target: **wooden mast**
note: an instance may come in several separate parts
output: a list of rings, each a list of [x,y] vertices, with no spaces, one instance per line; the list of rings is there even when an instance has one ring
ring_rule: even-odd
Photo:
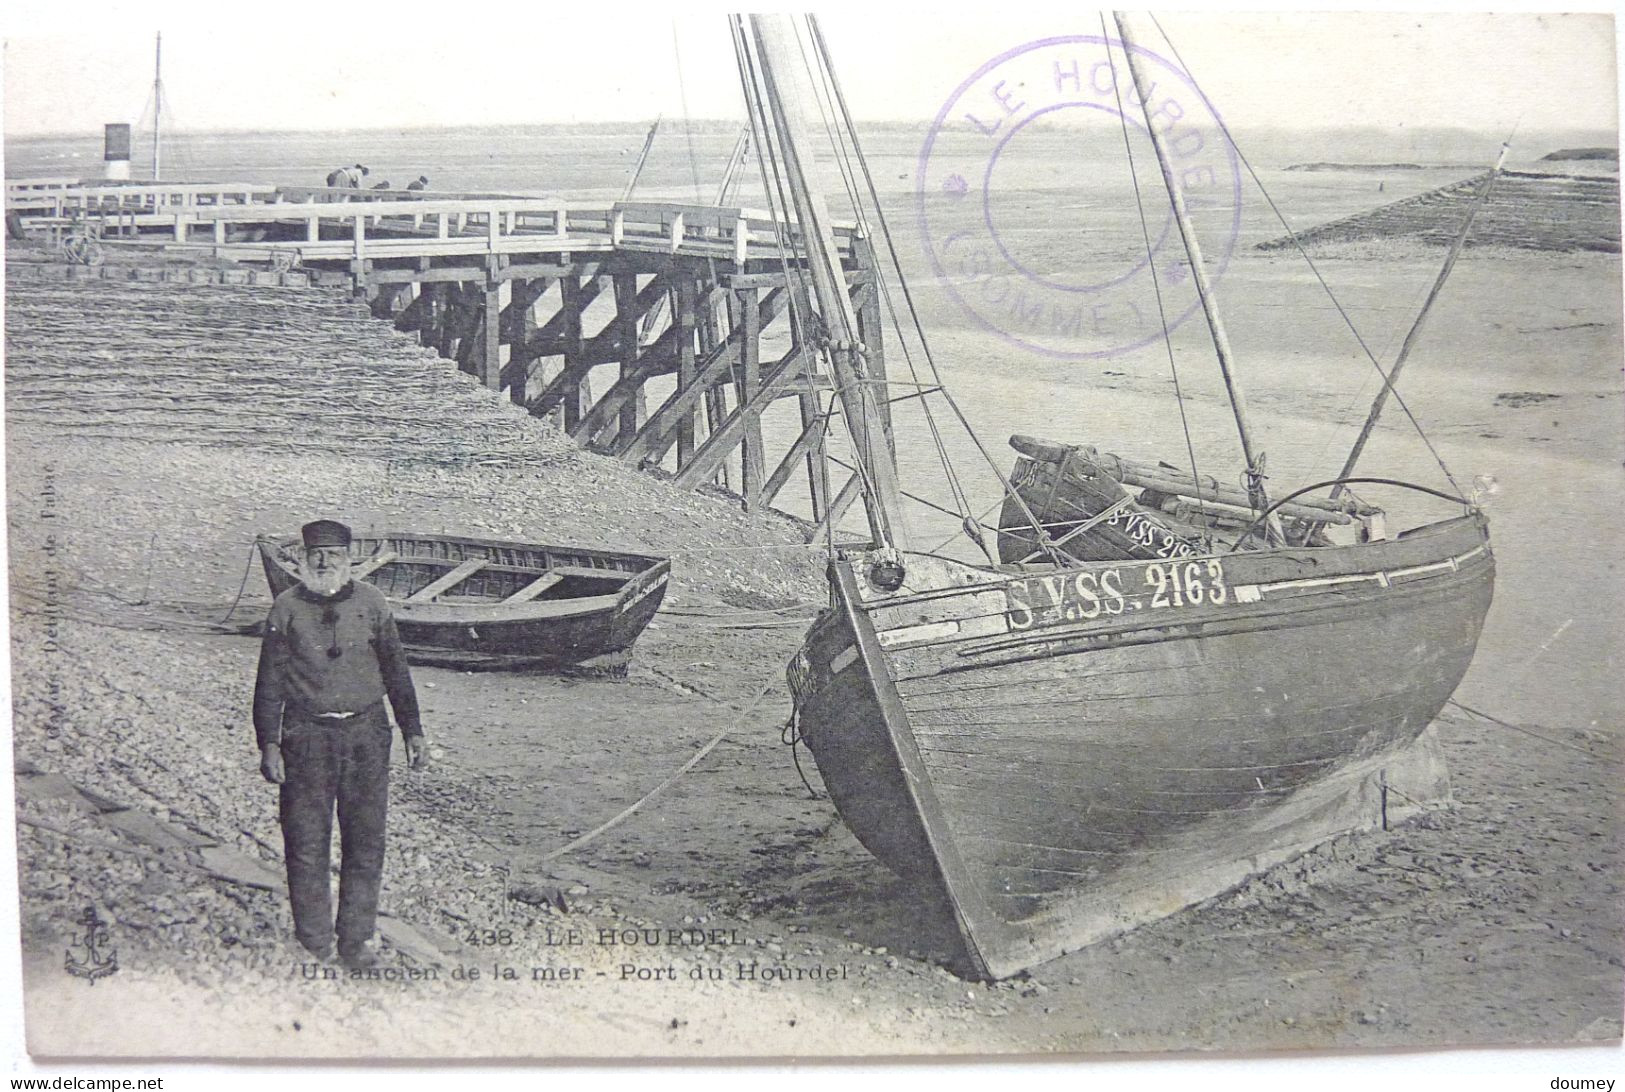
[[[155,182],[160,180],[161,155],[160,150],[160,121],[162,108],[161,61],[161,31],[156,35],[155,54],[154,103],[152,168],[152,177]]]
[[[1509,145],[1504,142],[1497,160],[1467,213],[1435,281],[1403,343],[1374,400],[1363,427],[1338,475],[1340,479],[1350,477],[1383,410],[1387,399],[1396,386],[1404,366],[1429,314],[1466,242],[1477,214],[1485,203],[1502,170]],[[1331,496],[1334,500],[1346,490],[1346,486],[1340,482],[1332,488]]]
[[[1144,73],[1124,11],[1113,15],[1145,118],[1146,123],[1210,332],[1239,433],[1247,472],[1248,493],[1252,504],[1259,511],[1266,509],[1269,503],[1263,476],[1264,453],[1255,446],[1251,431],[1246,401],[1234,368],[1234,356],[1214,296],[1214,289],[1205,267],[1199,241],[1193,228],[1162,132],[1154,118],[1151,96],[1156,84]]]
[[[827,348],[845,418],[859,462],[868,478],[865,498],[871,532],[878,547],[909,548],[909,536],[902,508],[892,447],[878,413],[875,391],[861,360],[859,326],[846,286],[826,204],[814,185],[816,164],[803,110],[807,93],[797,76],[804,62],[789,15],[754,15],[749,16],[785,171],[807,257],[808,269],[828,339]]]
[[[726,205],[735,190],[745,162],[751,128],[747,124],[740,132],[727,162],[713,205],[720,208]],[[659,326],[668,297],[662,295],[645,315],[640,328],[640,344],[646,344]]]
[[[638,157],[625,186],[621,198],[622,202],[630,201],[638,183],[656,138],[662,116],[657,116],[646,136]]]
[[[726,205],[737,188],[738,182],[746,162],[749,150],[750,129],[748,125],[741,128],[729,157],[714,205],[721,207]]]

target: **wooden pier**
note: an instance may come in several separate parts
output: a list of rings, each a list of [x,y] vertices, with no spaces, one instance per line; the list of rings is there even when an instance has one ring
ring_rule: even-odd
[[[665,467],[679,486],[724,485],[750,508],[769,504],[803,472],[817,528],[838,519],[860,492],[851,482],[832,489],[819,470],[827,420],[818,394],[832,385],[820,367],[815,338],[791,319],[808,315],[796,226],[738,207],[642,202],[588,205],[538,197],[211,184],[82,183],[69,179],[7,181],[7,212],[27,230],[95,237],[107,252],[209,260],[259,281],[259,271],[304,271],[317,283],[345,283],[384,318],[535,416],[553,419],[578,445],[640,467]],[[885,362],[873,251],[859,230],[847,225],[835,233],[872,380],[885,383]],[[763,440],[762,413],[781,399],[796,399],[800,434],[771,452]]]

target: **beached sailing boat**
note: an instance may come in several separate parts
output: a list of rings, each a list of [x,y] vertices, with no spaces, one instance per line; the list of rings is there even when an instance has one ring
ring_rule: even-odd
[[[1348,500],[1273,505],[1265,495],[1218,317],[1205,302],[1241,428],[1251,488],[1242,496],[1197,498],[1202,505],[1246,511],[1249,524],[1236,550],[1147,525],[1129,533],[1135,549],[1109,548],[1087,562],[1067,553],[1015,489],[1006,488],[1032,536],[1017,563],[972,565],[911,551],[890,442],[878,413],[877,382],[866,372],[823,201],[809,183],[811,144],[787,88],[804,52],[788,21],[755,17],[734,23],[742,77],[774,171],[791,198],[818,313],[819,338],[860,463],[872,543],[836,551],[829,568],[831,600],[789,668],[799,727],[842,819],[872,853],[953,914],[967,972],[997,979],[1210,896],[1339,832],[1376,826],[1407,801],[1425,801],[1443,790],[1444,769],[1428,727],[1467,670],[1492,595],[1493,565],[1484,515],[1461,500],[1466,513],[1386,538],[1377,509]],[[1332,546],[1322,530],[1327,515],[1362,521],[1360,542]],[[807,26],[827,86],[840,96],[815,22]],[[1191,246],[1176,187],[1169,199]]]

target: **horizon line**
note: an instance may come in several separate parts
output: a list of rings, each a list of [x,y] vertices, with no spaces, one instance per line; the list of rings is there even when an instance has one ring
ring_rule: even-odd
[[[169,136],[296,135],[362,133],[437,133],[467,129],[538,129],[552,128],[583,129],[645,125],[649,118],[621,118],[590,121],[566,120],[463,122],[407,125],[373,124],[316,128],[290,127],[216,127],[183,129],[171,132]],[[1377,131],[1392,135],[1422,132],[1452,132],[1476,135],[1493,135],[1499,131],[1452,124],[1424,125],[1396,131],[1380,125],[1360,124],[1289,125],[1276,123],[1231,124],[1234,131]],[[72,138],[94,139],[101,135],[96,129],[48,130],[18,133],[4,131],[0,139],[13,140]],[[861,125],[930,126],[934,118],[879,117],[855,119]],[[1549,134],[1562,133],[1608,134],[1618,143],[1619,129],[1578,125],[1535,130]],[[725,118],[695,118],[683,120],[684,127],[743,128],[746,122]],[[138,140],[147,134],[136,130],[131,137]]]

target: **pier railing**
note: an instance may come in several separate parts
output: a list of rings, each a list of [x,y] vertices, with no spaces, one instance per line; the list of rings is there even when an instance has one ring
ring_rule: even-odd
[[[278,187],[252,183],[154,184],[96,182],[85,184],[72,180],[19,179],[6,181],[6,206],[8,210],[27,209],[55,216],[96,213],[162,211],[166,209],[250,204],[275,201]]]
[[[96,181],[82,179],[76,176],[59,176],[55,177],[36,177],[12,179],[6,179],[7,208],[12,207],[13,198],[45,194],[70,188],[92,185],[97,185]]]
[[[796,249],[800,227],[777,221],[768,213],[751,209],[662,202],[570,203],[555,198],[292,187],[239,183],[61,184],[69,180],[7,180],[7,208],[49,226],[92,223],[103,233],[134,242],[157,235],[165,244],[205,244],[216,258],[275,261],[279,253],[310,263],[484,255],[490,256],[624,250],[722,259],[742,266],[754,258],[778,258],[781,245]],[[850,255],[853,227],[836,227],[837,244]]]

